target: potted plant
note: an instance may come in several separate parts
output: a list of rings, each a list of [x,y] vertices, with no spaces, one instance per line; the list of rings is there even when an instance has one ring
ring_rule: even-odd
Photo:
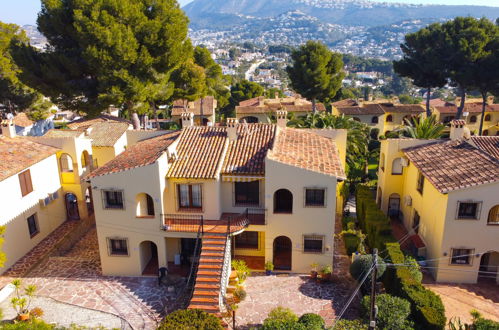
[[[332,267],[329,265],[327,265],[323,267],[321,271],[321,279],[325,282],[330,281],[331,279],[332,271]]]
[[[274,265],[271,261],[267,261],[265,264],[265,271],[267,276],[271,275],[273,270],[274,270]]]
[[[234,291],[233,295],[235,299],[235,302],[238,303],[245,300],[247,294],[243,287],[239,286],[234,290]]]
[[[12,307],[16,310],[17,314],[17,319],[20,321],[25,321],[29,320],[30,316],[30,312],[29,308],[33,297],[37,287],[33,285],[29,285],[23,288],[23,294],[21,294],[22,281],[19,279],[14,279],[11,283],[15,289],[15,296],[11,299],[11,303]]]
[[[246,263],[242,260],[239,260],[235,259],[237,260],[232,260],[232,267],[236,273],[237,277],[237,280],[238,284],[243,284],[249,275],[250,277],[251,272],[249,268]]]
[[[319,264],[315,262],[311,264],[311,269],[310,274],[312,279],[317,279],[318,274]]]

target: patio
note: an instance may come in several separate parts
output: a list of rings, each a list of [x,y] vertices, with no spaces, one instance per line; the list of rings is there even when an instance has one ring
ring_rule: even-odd
[[[100,261],[98,249],[96,229],[94,227],[68,252],[60,256],[50,257],[46,263],[41,264],[23,278],[24,284],[35,284],[37,288],[37,296],[48,298],[77,307],[96,310],[115,315],[127,321],[133,329],[154,329],[165,312],[171,312],[175,307],[177,293],[182,289],[180,285],[175,292],[167,292],[166,286],[158,287],[157,277],[114,277],[102,276],[100,269]],[[9,277],[2,277],[4,283]]]

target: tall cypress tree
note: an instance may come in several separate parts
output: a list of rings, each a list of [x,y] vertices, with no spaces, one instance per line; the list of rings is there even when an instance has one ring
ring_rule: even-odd
[[[188,28],[188,19],[175,0],[42,0],[42,9],[38,18],[38,28],[47,38],[49,46],[46,52],[38,52],[32,48],[20,46],[16,50],[16,60],[23,69],[23,79],[31,86],[37,89],[65,108],[84,111],[89,115],[96,115],[111,105],[122,106],[131,113],[144,113],[156,98],[165,99],[165,93],[172,93],[171,73],[192,55],[192,46],[187,36]]]
[[[314,114],[316,111],[316,100],[326,102],[332,100],[340,88],[344,77],[342,55],[332,52],[321,42],[309,41],[291,53],[292,64],[286,68],[291,81],[292,88],[303,96],[312,101]]]

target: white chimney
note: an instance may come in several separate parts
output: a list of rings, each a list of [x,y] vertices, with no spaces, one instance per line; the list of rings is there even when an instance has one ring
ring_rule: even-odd
[[[470,134],[469,130],[466,126],[465,124],[465,120],[459,119],[455,119],[450,122],[450,139],[453,140],[460,140],[469,136]]]
[[[194,125],[194,113],[190,112],[184,112],[182,113],[181,114],[182,128],[190,127]]]
[[[276,113],[277,122],[277,126],[281,128],[285,128],[287,125],[287,111],[285,110],[277,110]]]
[[[2,128],[2,135],[3,135],[10,138],[14,138],[16,135],[15,126],[12,119],[6,119],[8,120],[3,120],[1,124]]]
[[[229,139],[229,141],[233,141],[237,140],[237,132],[238,122],[237,118],[227,118],[227,135]]]

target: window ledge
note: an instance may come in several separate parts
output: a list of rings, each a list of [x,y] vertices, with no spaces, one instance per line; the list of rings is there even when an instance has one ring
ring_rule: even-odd
[[[487,225],[492,226],[499,226],[499,222],[488,222]]]
[[[37,233],[31,234],[30,233],[30,237],[31,239],[37,236],[40,232],[40,231],[35,232]]]
[[[281,211],[275,211],[272,213],[277,214],[293,214],[293,212]]]
[[[108,256],[113,257],[129,257],[129,254],[122,253],[124,254],[116,253],[112,253]]]
[[[304,254],[324,254],[324,252],[322,251],[316,251],[318,252],[310,251],[303,251]]]
[[[203,209],[201,208],[180,208],[179,207],[178,212],[183,212],[196,213],[203,212]]]
[[[304,205],[304,208],[325,208],[328,206],[324,205]]]
[[[472,217],[459,217],[455,220],[475,220],[475,221],[479,220],[479,219]]]
[[[143,219],[154,219],[155,217],[155,215],[148,215],[146,216],[136,216],[136,218]]]

